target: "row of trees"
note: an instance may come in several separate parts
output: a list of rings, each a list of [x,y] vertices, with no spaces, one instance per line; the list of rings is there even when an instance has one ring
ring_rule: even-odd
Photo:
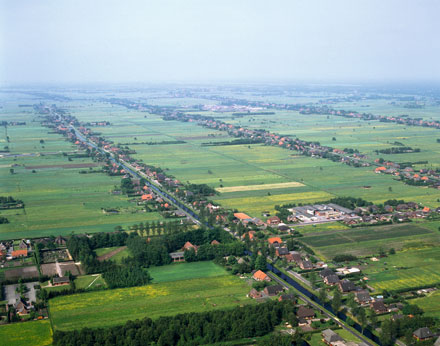
[[[86,346],[113,345],[196,345],[209,344],[244,338],[263,336],[274,330],[274,327],[280,324],[282,320],[287,320],[293,312],[293,304],[289,302],[280,302],[273,301],[262,304],[237,307],[231,310],[220,310],[208,312],[182,314],[171,317],[162,317],[154,321],[148,318],[142,320],[130,321],[124,325],[108,328],[93,329],[85,328],[80,331],[65,332],[59,331],[54,332],[54,345]]]

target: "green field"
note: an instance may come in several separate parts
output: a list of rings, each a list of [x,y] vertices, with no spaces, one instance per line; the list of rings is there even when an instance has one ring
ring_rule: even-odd
[[[216,277],[167,282],[138,287],[100,291],[59,297],[50,300],[50,311],[54,328],[61,330],[71,330],[86,327],[102,327],[121,324],[128,320],[140,319],[144,317],[157,318],[161,316],[168,316],[186,312],[200,312],[212,310],[229,308],[237,305],[253,303],[246,295],[250,288],[245,282],[234,276],[225,275]]]
[[[413,300],[411,300],[411,304],[415,304],[422,308],[427,316],[431,316],[435,317],[440,318],[440,294],[439,290],[429,294],[425,297],[421,298],[417,298]]]
[[[4,325],[0,326],[0,345],[9,346],[47,346],[52,345],[52,335],[51,326],[49,320],[43,320],[41,321],[34,321]]]
[[[411,223],[407,224],[363,227],[349,229],[324,231],[312,233],[306,233],[301,240],[308,245],[316,249],[318,253],[327,258],[332,258],[338,254],[351,254],[359,256],[372,255],[377,255],[381,248],[385,250],[392,248],[398,249],[436,244],[440,244],[440,233],[431,229],[422,223]]]
[[[382,258],[377,262],[367,260],[368,266],[361,266],[364,274],[369,278],[368,283],[373,287],[379,291],[384,290],[404,289],[414,287],[418,287],[426,285],[432,285],[440,283],[440,252],[438,247],[428,247],[430,248],[412,249],[397,252],[395,255],[390,255],[386,258]]]
[[[148,269],[154,283],[166,282],[173,281],[184,280],[207,277],[214,277],[219,276],[228,275],[225,269],[218,265],[210,261],[205,261],[207,262],[178,263],[160,267],[152,267]]]

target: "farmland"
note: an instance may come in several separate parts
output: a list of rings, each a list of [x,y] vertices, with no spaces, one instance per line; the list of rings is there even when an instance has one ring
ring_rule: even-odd
[[[360,228],[337,230],[324,231],[315,233],[307,233],[302,239],[303,242],[315,249],[326,258],[332,258],[336,255],[346,253],[361,256],[378,254],[381,248],[385,250],[392,248],[398,249],[415,247],[416,246],[430,246],[433,244],[440,244],[440,235],[437,231],[433,231],[421,224],[404,224],[402,225],[374,226]]]
[[[429,293],[426,297],[413,299],[411,304],[415,304],[422,308],[427,316],[440,317],[440,292],[438,291],[434,291],[436,292]]]
[[[153,267],[149,268],[149,272],[155,283],[184,280],[207,277],[211,277],[222,276],[227,275],[227,272],[221,267],[217,265],[210,261],[204,262],[178,263],[160,267]]]
[[[86,327],[102,327],[120,324],[126,321],[148,317],[154,319],[160,316],[168,316],[186,312],[200,312],[215,309],[223,309],[242,304],[253,303],[246,296],[250,287],[238,278],[227,275],[216,277],[159,283],[145,286],[86,293],[60,297],[50,300],[50,308],[52,321],[55,329],[64,330],[71,330]]]
[[[368,278],[369,285],[380,291],[385,289],[390,290],[403,289],[407,288],[434,285],[440,283],[440,254],[437,246],[417,249],[410,249],[398,252],[394,255],[390,255],[386,258],[382,258],[377,262],[367,261],[368,265],[364,267],[363,271]]]
[[[1,337],[0,344],[10,346],[47,346],[52,345],[52,333],[50,323],[47,319],[40,321],[34,321],[23,323],[18,323],[0,326],[0,333]]]

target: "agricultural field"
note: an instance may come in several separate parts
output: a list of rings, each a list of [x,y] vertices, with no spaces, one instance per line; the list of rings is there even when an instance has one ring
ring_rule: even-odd
[[[98,166],[88,158],[70,157],[64,153],[76,154],[76,148],[59,135],[48,133],[48,129],[33,121],[37,115],[10,107],[0,117],[0,121],[8,117],[14,117],[15,120],[26,121],[26,126],[8,126],[9,142],[6,143],[5,131],[0,132],[0,144],[7,145],[10,149],[10,154],[17,155],[0,157],[0,178],[1,194],[23,200],[25,204],[25,209],[14,209],[0,212],[1,216],[7,217],[11,223],[0,225],[0,239],[8,239],[77,233],[111,231],[118,225],[127,226],[141,222],[162,220],[161,216],[156,212],[148,213],[142,212],[124,196],[111,194],[112,190],[120,184],[120,177],[110,177],[103,173],[79,174],[82,170],[99,170]],[[118,208],[121,212],[116,215],[103,214],[102,208]]]
[[[440,232],[433,230],[425,226],[429,223],[412,223],[408,224],[362,227],[350,229],[333,230],[311,233],[307,233],[301,240],[305,243],[313,248],[325,258],[330,259],[339,254],[352,254],[358,256],[377,255],[380,249],[387,250],[393,248],[397,250],[404,249],[408,249],[412,247],[420,247],[436,245],[440,245]]]
[[[411,304],[415,304],[422,308],[427,316],[431,316],[435,317],[440,318],[440,293],[437,289],[437,291],[430,293],[425,297],[421,298],[417,298],[413,300],[411,300]]]
[[[49,307],[54,328],[58,330],[71,330],[86,327],[102,327],[121,324],[128,320],[140,319],[146,317],[154,319],[160,316],[168,316],[186,312],[201,312],[216,309],[224,309],[243,304],[250,304],[255,302],[245,296],[249,290],[248,284],[236,277],[228,275],[215,277],[166,282],[137,287],[92,292],[59,297],[50,300]]]
[[[41,321],[33,321],[22,323],[17,323],[0,326],[0,345],[11,346],[47,346],[52,345],[52,332],[49,320],[43,320]]]
[[[428,285],[432,285],[440,283],[440,252],[438,247],[426,247],[428,248],[410,249],[402,251],[398,251],[395,255],[390,255],[384,258],[380,258],[378,262],[367,260],[368,265],[362,267],[363,272],[368,278],[369,285],[379,291],[386,290],[392,290],[412,288]]]
[[[166,282],[173,281],[186,280],[198,278],[209,277],[215,277],[220,276],[229,275],[224,268],[218,265],[211,261],[204,262],[195,262],[185,263],[187,262],[173,264],[159,267],[152,267],[148,269],[154,283]]]

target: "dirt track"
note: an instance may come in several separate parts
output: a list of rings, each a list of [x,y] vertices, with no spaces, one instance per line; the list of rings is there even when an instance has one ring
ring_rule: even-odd
[[[118,253],[126,249],[128,247],[126,246],[122,246],[104,255],[98,257],[96,258],[100,261],[108,260],[109,259]]]

